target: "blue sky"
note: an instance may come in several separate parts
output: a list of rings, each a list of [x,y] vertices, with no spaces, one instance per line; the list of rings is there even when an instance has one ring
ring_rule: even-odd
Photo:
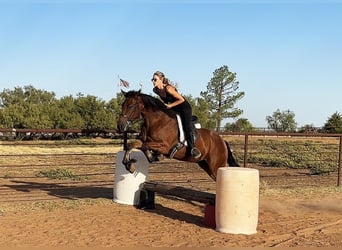
[[[272,1],[268,0],[214,1],[205,0],[189,1],[97,0],[46,1],[42,0],[0,0],[0,91],[18,86],[32,85],[37,88],[55,92],[58,97],[80,93],[94,95],[104,100],[112,99],[120,89],[118,85],[118,75],[131,83],[130,89],[140,89],[139,83],[143,84],[142,90],[146,93],[152,93],[151,77],[154,71],[161,70],[173,81],[178,83],[180,93],[199,97],[201,91],[205,91],[214,71],[224,65],[237,74],[240,90],[245,92],[245,97],[235,104],[245,111],[241,117],[248,119],[255,127],[267,127],[266,117],[278,109],[294,111],[298,126],[310,124],[321,127],[334,112],[342,112],[342,81],[340,76],[342,69],[342,1],[334,0],[324,0]]]

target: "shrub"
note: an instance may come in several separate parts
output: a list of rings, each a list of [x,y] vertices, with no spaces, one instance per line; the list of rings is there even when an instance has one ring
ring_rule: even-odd
[[[76,180],[82,180],[82,178],[81,177],[76,175],[71,171],[66,169],[56,168],[55,169],[43,170],[42,170],[35,176],[40,177],[46,177],[50,179],[54,179],[63,180],[67,179]]]

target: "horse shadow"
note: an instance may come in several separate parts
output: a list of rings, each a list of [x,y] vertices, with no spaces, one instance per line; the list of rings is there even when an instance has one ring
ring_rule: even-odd
[[[47,196],[52,196],[57,198],[70,200],[87,199],[94,199],[98,198],[113,199],[113,189],[112,187],[97,185],[98,186],[91,185],[73,186],[68,183],[53,183],[12,180],[11,183],[13,184],[8,184],[4,185],[5,187],[18,191],[16,192],[32,193],[41,191],[45,191]],[[156,203],[154,209],[142,209],[146,212],[169,218],[173,220],[180,221],[196,225],[200,227],[207,227],[204,223],[204,217],[188,213],[168,207],[158,203]],[[38,200],[48,200],[51,199],[47,197],[43,198],[41,193],[36,196],[33,194],[26,199],[32,201],[32,197]],[[168,199],[177,200],[181,200],[169,196],[160,195]],[[184,202],[191,203],[192,205],[201,206],[191,201],[182,200]]]
[[[48,196],[51,196],[64,199],[68,199],[72,200],[90,198],[88,199],[103,198],[112,198],[113,193],[113,189],[109,187],[98,185],[86,185],[78,186],[68,185],[61,183],[51,183],[23,181],[13,180],[12,179],[11,184],[4,185],[5,187],[16,190],[15,191],[28,193],[38,191],[45,191]],[[38,196],[42,196],[40,193]],[[32,198],[29,199],[32,200]]]
[[[173,220],[179,221],[191,224],[193,224],[200,227],[208,227],[204,224],[203,219],[204,221],[203,217],[196,215],[191,214],[181,211],[166,207],[160,204],[156,204],[156,205],[155,209],[144,210],[150,213],[157,214],[157,215],[169,218]]]
[[[155,202],[154,200],[152,206],[145,206],[141,207],[137,206],[136,205],[137,209],[141,209],[147,212],[172,219],[196,225],[200,227],[207,227],[204,223],[204,217],[202,216],[192,214],[179,210],[174,209]],[[180,201],[185,202],[194,206],[198,206],[198,207],[202,208],[199,204],[192,201],[176,198],[178,197],[172,197],[167,195],[159,194],[158,195],[160,196],[167,199],[176,201]],[[203,208],[203,213],[204,215],[204,206]]]

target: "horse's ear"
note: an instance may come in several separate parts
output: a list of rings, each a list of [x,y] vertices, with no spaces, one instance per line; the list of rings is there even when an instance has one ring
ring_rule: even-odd
[[[121,89],[121,93],[125,96],[126,96],[127,92],[126,92]]]
[[[141,93],[141,87],[138,91],[139,96]]]

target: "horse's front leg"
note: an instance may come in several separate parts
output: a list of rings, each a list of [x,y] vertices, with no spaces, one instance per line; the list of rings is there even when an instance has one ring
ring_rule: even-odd
[[[151,141],[143,143],[142,148],[142,149],[149,160],[150,160],[156,157],[155,156],[155,154],[157,154],[167,155],[169,151],[169,147],[163,143],[161,142],[154,141]],[[154,154],[154,155],[150,152],[152,151],[156,153]]]
[[[129,145],[128,146],[126,150],[123,158],[122,163],[125,167],[127,171],[131,172],[129,173],[134,173],[136,169],[136,168],[133,163],[134,163],[138,160],[134,159],[131,159],[130,156],[132,150],[134,149],[141,148],[142,146],[142,141],[138,140],[135,141]]]
[[[128,172],[129,170],[130,174],[135,172],[136,168],[134,164],[138,160],[134,159],[131,159],[130,156],[132,150],[135,149],[141,149],[145,155],[148,161],[151,162],[155,161],[156,155],[157,154],[166,154],[168,153],[168,149],[164,143],[156,142],[142,142],[141,140],[137,140],[130,144],[127,148],[124,155],[122,162]]]

